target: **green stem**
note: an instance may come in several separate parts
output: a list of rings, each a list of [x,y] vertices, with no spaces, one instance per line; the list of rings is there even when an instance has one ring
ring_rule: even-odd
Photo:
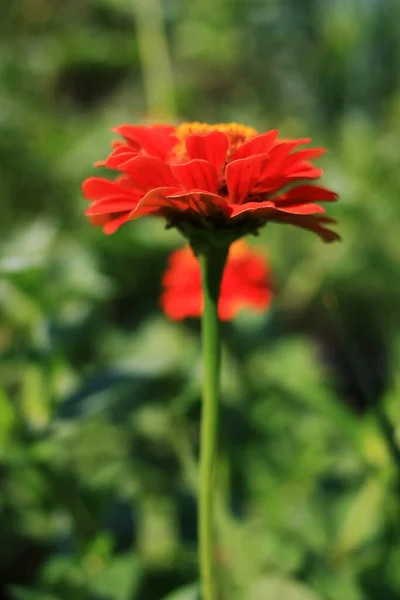
[[[199,536],[200,583],[202,600],[216,600],[216,596],[213,572],[214,537],[213,508],[215,503],[214,496],[215,490],[214,479],[217,445],[218,413],[218,405],[220,389],[220,339],[218,309],[218,303],[221,281],[228,253],[227,248],[200,255],[199,259],[201,267],[204,304],[202,322],[202,337],[204,370],[202,415],[201,420],[200,451],[199,510],[199,520],[198,524]]]
[[[156,120],[173,120],[176,114],[174,80],[167,36],[165,26],[161,0],[134,0],[133,4],[134,14],[137,26],[137,37],[139,54],[142,68],[147,107],[147,117]]]

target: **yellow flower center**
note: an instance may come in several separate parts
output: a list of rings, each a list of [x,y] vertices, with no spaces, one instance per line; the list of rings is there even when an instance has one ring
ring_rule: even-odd
[[[178,138],[179,141],[173,152],[178,156],[183,157],[186,151],[185,142],[187,137],[194,134],[206,134],[215,131],[223,132],[227,137],[229,142],[228,157],[242,144],[253,137],[258,133],[255,129],[235,122],[224,124],[225,123],[212,124],[197,122],[186,122],[188,123],[183,123],[177,127],[174,135]]]

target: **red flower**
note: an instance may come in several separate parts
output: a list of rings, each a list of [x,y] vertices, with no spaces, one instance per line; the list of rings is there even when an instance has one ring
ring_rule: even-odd
[[[265,254],[259,250],[254,249],[242,240],[238,240],[231,246],[228,259],[222,281],[219,302],[219,315],[221,320],[229,320],[235,317],[241,309],[246,308],[261,312],[269,307],[271,300],[271,286],[269,268]],[[163,276],[163,282],[164,291],[161,297],[161,305],[166,315],[173,320],[179,320],[189,317],[200,317],[203,309],[203,295],[202,291],[200,265],[189,245],[173,252],[169,258],[169,265]]]
[[[311,161],[324,153],[324,148],[299,148],[311,142],[309,138],[297,140],[278,140],[278,131],[273,130],[260,134],[251,128],[236,124],[216,124],[185,123],[179,126],[142,126],[122,125],[115,129],[126,141],[114,143],[114,150],[102,164],[121,173],[114,182],[101,177],[91,177],[83,183],[83,193],[92,203],[86,212],[95,225],[102,225],[106,234],[113,233],[125,222],[149,215],[164,216],[170,225],[178,227],[190,238],[192,232],[205,231],[212,235],[227,235],[230,241],[256,229],[268,221],[278,221],[314,231],[327,242],[340,237],[324,225],[335,223],[332,219],[321,215],[326,211],[316,202],[329,202],[337,199],[337,194],[314,183],[322,174],[322,170],[315,167]]]

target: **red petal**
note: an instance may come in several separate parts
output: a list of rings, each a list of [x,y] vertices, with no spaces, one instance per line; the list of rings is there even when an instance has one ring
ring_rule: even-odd
[[[322,224],[336,224],[334,220],[327,217],[316,216],[308,214],[296,214],[287,212],[271,207],[272,203],[266,202],[261,203],[251,202],[239,207],[237,206],[230,206],[231,212],[231,218],[236,217],[246,212],[250,212],[259,217],[278,222],[290,224],[313,231],[319,235],[324,241],[329,242],[340,240],[340,236],[335,232],[321,225]]]
[[[161,160],[154,157],[138,156],[123,164],[120,168],[129,175],[136,186],[146,192],[153,188],[166,187],[178,188],[178,183],[171,170],[170,166]]]
[[[326,149],[322,148],[310,148],[308,149],[299,150],[287,157],[284,163],[284,167],[287,168],[299,162],[318,158],[326,152]]]
[[[178,321],[190,317],[200,317],[202,313],[202,296],[200,288],[197,294],[188,292],[178,294],[176,290],[166,290],[161,297],[160,301],[162,309],[168,318],[174,321]]]
[[[117,176],[114,181],[124,188],[125,191],[130,193],[139,193],[143,196],[143,191],[136,188],[136,185],[134,181],[129,175],[130,174],[122,173]]]
[[[134,150],[129,146],[124,144],[115,148],[105,161],[106,166],[111,169],[117,169],[124,163],[138,155],[138,152]]]
[[[217,131],[211,131],[210,133],[201,135],[202,134],[197,134],[189,135],[186,140],[186,147],[188,155],[190,159],[200,159],[205,160],[212,164],[218,174],[224,165],[229,144],[227,136],[223,132]]]
[[[85,197],[89,200],[96,200],[115,197],[123,197],[130,198],[130,194],[119,185],[105,178],[99,177],[92,177],[85,180],[82,185],[82,190]]]
[[[129,212],[122,215],[121,215],[116,218],[109,221],[103,226],[103,230],[105,234],[110,235],[117,231],[118,228],[129,220],[130,220],[130,212]]]
[[[295,187],[284,194],[280,196],[273,198],[273,200],[277,206],[281,207],[283,205],[296,203],[296,201],[302,202],[314,200],[321,201],[334,201],[338,199],[338,194],[325,188],[317,186],[307,185],[303,185]]]
[[[327,217],[323,217],[308,215],[292,215],[279,212],[278,211],[274,220],[283,223],[291,224],[298,227],[312,231],[316,233],[326,242],[340,241],[340,236],[335,232],[321,225],[322,223],[327,224],[335,224],[336,221]]]
[[[136,198],[133,196],[130,200],[123,198],[115,198],[96,202],[89,207],[85,212],[85,215],[95,215],[115,213],[129,211],[129,212],[135,209],[139,201],[140,197]]]
[[[239,205],[229,205],[230,217],[233,218],[248,212],[251,213],[258,213],[257,217],[258,216],[262,216],[260,214],[261,212],[263,217],[265,215],[269,215],[271,212],[276,210],[274,202],[268,201],[262,202],[247,202],[243,204]]]
[[[111,129],[111,131],[115,132],[124,137],[126,141],[133,149],[139,153],[142,149],[140,143],[135,139],[134,134],[136,127],[128,124],[122,125]],[[116,148],[117,147],[125,144],[126,143],[119,140],[114,140],[112,143],[112,147]]]
[[[268,153],[272,147],[279,133],[278,130],[271,130],[266,133],[257,135],[241,145],[234,153],[232,157],[233,160],[237,160],[241,158],[245,158],[251,156],[251,155],[264,154]]]
[[[286,177],[287,183],[291,183],[303,179],[317,179],[321,177],[323,173],[322,169],[315,168],[311,169],[307,169],[303,171],[297,171],[292,174],[287,174]]]
[[[176,144],[177,140],[172,134],[175,128],[170,126],[143,126],[121,125],[121,126],[114,128],[113,131],[117,132],[128,140],[132,140],[140,145],[143,150],[150,156],[156,157],[161,159],[165,158],[171,148]]]
[[[205,217],[226,212],[227,203],[224,198],[215,194],[208,193],[200,191],[185,192],[175,188],[159,188],[149,191],[140,201],[138,206],[131,214],[131,219],[136,219],[143,216],[156,213],[161,214],[171,214],[171,212],[180,213],[190,211],[195,214]]]
[[[315,167],[311,162],[305,161],[301,161],[288,167],[282,167],[284,171],[286,177],[297,178],[303,176],[307,178],[311,178],[318,177],[323,173],[322,169]]]
[[[289,148],[289,152],[290,152],[295,148],[299,146],[308,144],[312,141],[311,138],[304,138],[300,139],[285,139],[277,140],[274,146],[273,150],[284,147]]]
[[[290,205],[282,207],[280,206],[276,206],[273,201],[265,201],[261,202],[249,202],[239,205],[231,206],[230,218],[233,218],[250,211],[255,216],[263,218],[263,217],[270,218],[276,212],[281,212],[293,214],[305,215],[320,213],[325,213],[324,209],[318,205],[310,203]]]
[[[270,159],[266,171],[268,171],[268,174],[276,169],[277,165],[280,165],[283,160],[297,147],[311,142],[311,138],[305,138],[303,139],[290,141],[286,141],[278,143],[271,151],[269,155]],[[263,174],[263,176],[267,176],[267,174]]]
[[[250,193],[257,185],[259,181],[261,173],[268,159],[268,155],[259,155],[236,160],[228,164],[226,168],[226,179],[229,195],[230,202],[233,204],[241,204],[248,197]]]
[[[301,214],[308,215],[320,213],[325,213],[325,209],[317,204],[307,202],[303,204],[299,204],[280,206],[276,206],[276,210],[292,214]]]
[[[173,165],[171,167],[173,173],[181,184],[183,189],[190,190],[197,189],[207,191],[213,193],[217,193],[217,173],[212,164],[204,160],[195,159],[183,164]]]
[[[311,141],[308,139],[289,142],[285,142],[275,147],[270,154],[270,159],[261,173],[258,183],[253,192],[258,193],[277,190],[291,181],[288,180],[294,180],[302,178],[310,179],[317,178],[322,174],[322,170],[314,168],[312,164],[305,161],[300,160],[296,166],[296,160],[292,166],[291,161],[297,155],[288,156],[288,153],[292,151],[296,146]]]
[[[173,203],[174,209],[181,211],[189,210],[201,216],[206,217],[213,216],[217,214],[225,213],[228,205],[226,199],[216,194],[200,191],[202,190],[193,190],[188,192],[170,195],[168,197]]]
[[[221,320],[229,320],[235,317],[244,307],[257,311],[265,311],[271,303],[272,288],[268,263],[264,254],[252,248],[242,240],[233,244],[230,250],[222,281],[218,306],[218,313]],[[201,316],[203,305],[203,295],[202,291],[200,266],[189,246],[187,246],[173,252],[169,258],[168,267],[162,279],[164,292],[161,298],[161,306],[168,317],[174,319],[181,319],[191,316]]]
[[[102,226],[107,223],[110,219],[110,215],[106,214],[108,215],[90,215],[89,218],[90,223],[95,226]]]
[[[167,195],[180,192],[180,188],[172,187],[160,187],[151,190],[141,199],[137,207],[130,214],[130,218],[133,220],[146,215],[167,211],[173,208],[173,204]]]

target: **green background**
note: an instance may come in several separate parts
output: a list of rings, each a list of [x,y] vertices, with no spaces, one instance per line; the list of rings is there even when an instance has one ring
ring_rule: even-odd
[[[89,225],[83,213],[87,205],[80,192],[81,180],[96,173],[91,164],[108,154],[111,126],[147,119],[241,122],[263,131],[278,127],[284,137],[307,137],[330,150],[320,162],[325,171],[323,183],[340,194],[341,200],[328,208],[344,241],[328,246],[310,233],[271,223],[254,242],[267,246],[276,288],[272,309],[260,317],[245,313],[224,326],[222,444],[219,490],[217,565],[222,600],[394,600],[400,598],[400,308],[400,3],[396,0],[170,0],[65,0],[1,0],[0,62],[0,597],[6,600],[195,600],[197,591],[195,476],[201,379],[198,322],[169,323],[159,308],[160,281],[170,251],[183,243],[179,235],[151,218],[127,225],[111,238]]]

